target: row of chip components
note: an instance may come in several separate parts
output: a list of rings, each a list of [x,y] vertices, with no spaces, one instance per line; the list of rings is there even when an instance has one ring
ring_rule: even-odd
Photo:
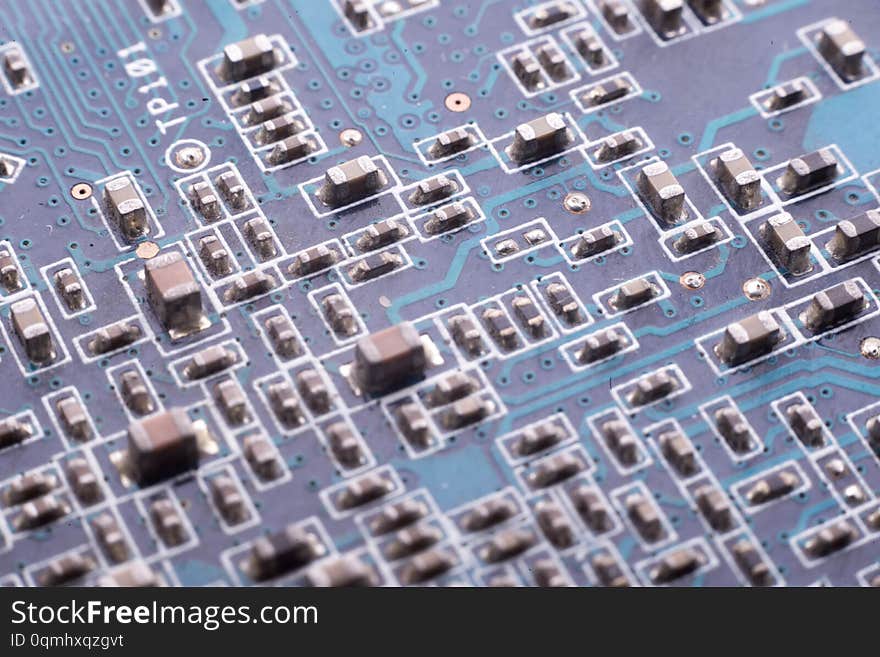
[[[238,84],[229,98],[234,108],[244,108],[242,121],[246,127],[256,127],[254,140],[258,146],[274,145],[266,158],[269,165],[279,165],[302,159],[316,151],[319,146],[306,121],[297,113],[279,78],[271,72],[282,62],[281,55],[266,34],[259,34],[224,47],[221,61],[215,72],[224,82]]]

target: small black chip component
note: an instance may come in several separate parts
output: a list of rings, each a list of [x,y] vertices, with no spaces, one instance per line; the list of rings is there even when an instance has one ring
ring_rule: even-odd
[[[128,346],[141,337],[142,332],[139,326],[123,322],[119,322],[97,330],[93,338],[88,344],[88,348],[91,353],[96,355],[103,354]]]
[[[250,512],[245,503],[244,497],[236,481],[231,475],[221,474],[211,478],[209,486],[212,500],[222,519],[230,525],[238,525],[250,519]]]
[[[697,489],[694,494],[698,507],[708,523],[715,531],[722,532],[728,531],[732,527],[733,519],[731,506],[725,494],[712,484],[706,484]]]
[[[245,123],[249,125],[258,125],[285,114],[292,110],[292,106],[284,96],[280,95],[273,95],[261,100],[257,101],[250,105],[245,116]],[[257,138],[259,142],[264,144],[270,141],[277,141],[267,139],[265,134],[261,135],[260,133],[266,125],[261,127],[257,134]],[[268,128],[270,132],[274,130],[274,126],[269,125]]]
[[[171,251],[157,255],[146,262],[144,267],[145,283],[149,302],[158,320],[167,331],[190,331],[199,327],[203,319],[201,289],[183,255],[177,251]]]
[[[175,408],[132,423],[128,429],[128,442],[127,455],[129,469],[133,479],[141,486],[152,484],[175,476],[198,467],[199,459],[199,450],[195,426],[183,409]]]
[[[375,517],[369,522],[369,529],[373,535],[379,536],[412,524],[425,517],[429,514],[429,508],[423,502],[413,499],[409,499],[399,502],[391,503],[383,507]]]
[[[10,305],[10,315],[15,333],[24,349],[27,358],[34,363],[43,364],[54,360],[56,355],[53,337],[42,310],[34,298],[25,298]]]
[[[516,557],[532,547],[539,539],[533,530],[525,528],[512,528],[501,531],[493,536],[479,551],[480,558],[487,563],[496,563]]]
[[[199,256],[208,272],[213,276],[221,276],[228,275],[232,270],[232,263],[227,249],[216,235],[211,234],[203,237],[198,241],[199,249]]]
[[[263,261],[273,258],[277,254],[277,250],[273,233],[266,219],[262,217],[255,217],[245,222],[243,226],[244,230],[244,234],[248,242],[257,254],[258,258]]]
[[[473,136],[464,128],[455,128],[437,136],[434,142],[429,149],[429,153],[432,157],[437,158],[444,157],[467,150],[473,145]]]
[[[54,559],[37,575],[36,580],[40,586],[58,586],[71,583],[85,576],[96,567],[94,560],[82,554],[71,553]]]
[[[542,82],[541,68],[534,56],[528,51],[521,51],[514,55],[511,60],[511,65],[515,75],[526,89],[531,90],[536,89]]]
[[[658,295],[659,291],[655,285],[647,278],[638,278],[626,282],[620,286],[610,302],[616,310],[628,310],[646,304]]]
[[[263,581],[298,570],[325,553],[325,549],[315,535],[291,523],[281,531],[261,536],[252,542],[248,566],[249,574],[255,581]]]
[[[666,224],[675,224],[684,221],[687,217],[687,210],[685,206],[685,194],[684,190],[666,163],[662,161],[658,161],[643,167],[639,173],[636,182],[639,193],[653,214]]]
[[[235,171],[228,170],[219,174],[214,181],[224,200],[229,206],[236,210],[242,210],[246,208],[248,204],[248,200],[245,191],[245,187]]]
[[[371,472],[348,482],[345,486],[334,498],[334,505],[341,510],[347,510],[367,504],[383,497],[395,489],[392,481],[375,472]]]
[[[723,152],[716,158],[711,161],[710,165],[717,181],[725,195],[732,204],[743,210],[752,210],[760,206],[762,201],[761,184],[761,178],[741,149],[734,147]]]
[[[221,210],[219,201],[211,185],[204,181],[199,181],[192,184],[189,189],[189,197],[194,208],[206,221],[213,221],[217,219],[221,216]]]
[[[864,60],[866,49],[865,43],[858,37],[846,21],[835,19],[828,22],[824,27],[818,37],[818,51],[836,73],[845,81],[857,80],[865,75],[864,66]]]
[[[798,223],[787,211],[770,217],[762,226],[760,230],[762,236],[766,241],[776,261],[794,275],[799,275],[810,271],[812,267],[810,256],[811,241],[807,237]]]
[[[745,494],[746,500],[752,505],[760,505],[782,497],[792,492],[800,485],[801,481],[799,476],[794,471],[783,469],[771,474],[761,479],[748,489]]]
[[[581,348],[577,354],[578,361],[585,364],[594,362],[612,356],[627,346],[628,342],[623,334],[612,328],[600,330],[587,336]]]
[[[329,449],[338,462],[346,469],[356,468],[365,462],[365,455],[360,440],[347,422],[339,421],[326,426],[325,432]]]
[[[581,323],[583,319],[580,306],[573,296],[568,286],[562,283],[555,282],[548,284],[545,290],[546,296],[554,313],[568,324],[573,326]]]
[[[441,414],[441,421],[444,427],[448,429],[459,429],[480,422],[494,411],[494,404],[478,395],[472,395],[455,402]]]
[[[742,414],[735,408],[728,406],[716,411],[715,416],[715,421],[717,429],[726,442],[734,452],[740,453],[748,451],[752,447],[751,432],[749,426]]]
[[[581,98],[582,102],[587,106],[594,107],[602,106],[625,97],[632,92],[633,88],[630,82],[624,76],[617,76],[606,82],[592,86]]]
[[[364,199],[377,193],[389,183],[385,174],[368,156],[362,156],[337,166],[332,167],[326,171],[324,185],[318,190],[317,195],[323,204],[335,209]]]
[[[86,506],[96,503],[103,498],[98,478],[86,459],[82,457],[76,457],[69,460],[65,467],[65,474],[71,489],[80,503]]]
[[[401,405],[396,412],[396,423],[398,428],[409,443],[414,447],[418,449],[424,449],[430,446],[434,441],[432,436],[427,418],[419,405],[413,402],[409,402]]]
[[[115,517],[109,512],[104,512],[92,518],[89,524],[95,536],[96,541],[111,563],[121,563],[129,558],[130,550],[120,526]]]
[[[14,257],[11,252],[3,248],[0,248],[0,283],[7,292],[11,293],[18,290],[22,287],[21,276],[20,272]]]
[[[277,81],[274,77],[266,76],[260,76],[243,82],[238,86],[232,96],[232,103],[238,107],[248,105],[279,93],[281,89]]]
[[[627,5],[621,0],[600,0],[600,10],[603,16],[616,34],[624,34],[633,30],[634,26],[631,20],[629,9]]]
[[[269,38],[264,34],[259,34],[244,40],[225,46],[223,50],[223,59],[218,69],[218,75],[226,81],[235,82],[269,72],[277,65],[278,59],[274,48]]]
[[[334,293],[327,296],[322,299],[321,304],[326,318],[334,333],[341,336],[349,336],[353,335],[357,332],[358,328],[355,318],[354,312],[342,295]]]
[[[637,406],[651,404],[666,398],[673,394],[680,386],[678,380],[665,369],[662,369],[639,378],[629,396],[630,403]]]
[[[568,61],[560,49],[555,44],[549,43],[538,49],[537,53],[540,64],[550,78],[556,82],[561,82],[571,76]]]
[[[574,35],[573,40],[576,49],[591,68],[600,67],[606,63],[606,56],[604,47],[601,41],[593,30],[585,28]]]
[[[262,270],[251,270],[235,279],[230,287],[225,292],[225,299],[229,302],[240,302],[264,294],[274,289],[276,283],[274,277]]]
[[[785,410],[785,414],[791,427],[795,434],[801,442],[808,446],[815,447],[822,446],[824,443],[823,431],[824,425],[822,421],[817,415],[812,406],[808,403],[798,403],[792,405]]]
[[[662,39],[670,39],[680,34],[684,30],[683,15],[683,8],[684,0],[640,0],[640,7],[647,21]]]
[[[365,30],[373,24],[372,18],[369,12],[367,3],[363,0],[345,0],[344,5],[344,13],[356,30],[361,31]]]
[[[869,211],[841,221],[836,226],[834,235],[827,245],[828,250],[835,259],[842,261],[873,250],[880,246],[880,210],[867,210]]]
[[[301,120],[290,114],[285,114],[281,116],[267,120],[261,124],[256,134],[256,140],[261,144],[269,144],[277,142],[295,135],[301,132],[305,129],[305,125]]]
[[[494,527],[513,517],[518,511],[517,505],[510,499],[500,496],[496,496],[487,499],[471,507],[462,517],[459,523],[466,532],[478,532]]]
[[[71,510],[69,506],[55,494],[48,494],[27,502],[20,507],[20,512],[12,520],[13,527],[19,531],[34,529],[50,524],[66,516]]]
[[[184,373],[187,379],[192,380],[202,379],[224,370],[231,366],[237,362],[237,356],[235,352],[221,345],[215,345],[206,348],[193,355],[184,368]]]
[[[362,251],[368,251],[377,249],[391,244],[407,236],[409,232],[403,223],[393,219],[386,219],[369,225],[356,242],[358,248]]]
[[[640,451],[638,442],[627,423],[620,420],[611,420],[604,423],[601,427],[602,436],[609,449],[612,451],[618,461],[625,466],[630,466],[635,464],[639,459],[640,455]]]
[[[500,348],[506,351],[510,351],[516,348],[519,344],[519,338],[516,329],[505,312],[498,308],[491,307],[482,312],[482,319],[486,327],[493,339]]]
[[[427,365],[425,349],[417,329],[410,322],[404,322],[376,332],[359,339],[355,349],[355,367],[357,380],[362,388],[369,394],[382,394],[424,375]]]
[[[420,584],[440,576],[454,567],[459,562],[454,554],[447,549],[439,548],[425,551],[411,558],[400,571],[399,577],[402,583],[407,585]]]
[[[511,302],[515,315],[522,326],[533,339],[539,339],[545,336],[545,320],[544,316],[530,297],[518,295]]]
[[[802,80],[795,80],[778,85],[773,88],[771,94],[764,102],[765,108],[772,111],[778,111],[789,108],[805,100],[807,96],[807,88]]]
[[[857,538],[858,532],[848,521],[841,520],[823,528],[814,536],[805,543],[804,548],[807,554],[814,558],[826,557],[847,547]]]
[[[59,485],[59,481],[54,475],[47,472],[29,472],[13,480],[3,492],[2,498],[4,505],[8,507],[20,505],[28,501],[48,494]]]
[[[330,391],[322,378],[315,369],[304,369],[295,376],[297,389],[308,407],[313,413],[320,414],[328,412],[332,406]]]
[[[585,523],[594,533],[601,534],[612,528],[613,524],[609,510],[607,506],[595,490],[586,484],[580,484],[569,491],[569,496],[575,509]]]
[[[660,435],[658,441],[664,456],[678,474],[687,477],[696,473],[699,468],[694,447],[686,435],[677,431],[670,431]]]
[[[306,157],[317,149],[317,145],[311,135],[307,134],[297,134],[285,138],[275,144],[268,157],[269,164],[276,165],[289,163]]]
[[[16,48],[8,49],[3,58],[3,69],[9,83],[13,89],[19,89],[32,83],[33,79],[31,72],[20,50]]]
[[[126,176],[121,176],[106,182],[103,191],[103,196],[106,207],[110,216],[118,227],[121,234],[126,241],[134,241],[147,233],[149,227],[148,222],[146,208],[132,181]]]
[[[627,514],[641,537],[649,543],[657,542],[666,534],[659,511],[654,503],[641,493],[633,493],[625,499],[624,504]]]
[[[431,390],[427,394],[425,400],[428,405],[433,407],[440,406],[456,401],[465,397],[479,388],[479,382],[469,375],[462,372],[452,372],[452,373],[440,379]]]
[[[705,562],[705,556],[699,552],[689,547],[682,547],[664,555],[650,572],[649,575],[654,583],[665,584],[678,580],[697,571]]]
[[[600,162],[606,163],[615,161],[631,155],[643,147],[643,143],[634,132],[625,131],[611,135],[602,140],[600,147],[594,153],[595,158]]]
[[[88,441],[92,436],[91,426],[84,408],[77,398],[71,395],[63,397],[56,402],[56,409],[64,431],[68,435],[79,441]]]
[[[458,190],[458,183],[443,174],[442,174],[420,181],[408,199],[411,204],[418,206],[426,205],[438,202],[455,194]]]
[[[577,9],[571,2],[555,2],[554,3],[539,7],[530,16],[528,20],[529,26],[534,29],[539,29],[546,28],[567,20],[577,15]]]
[[[400,267],[403,263],[403,258],[398,254],[392,251],[386,251],[366,256],[348,269],[349,278],[353,281],[358,282],[368,281],[389,273]]]
[[[617,588],[630,586],[630,582],[617,560],[610,554],[605,551],[594,556],[591,560],[591,565],[598,579],[603,586]]]
[[[296,256],[291,264],[288,268],[288,273],[299,276],[309,275],[318,272],[331,266],[337,262],[339,255],[336,250],[324,245],[317,245],[306,250]]]
[[[673,244],[675,250],[681,253],[693,253],[712,245],[720,239],[720,232],[711,221],[701,221],[684,230]]]
[[[540,528],[547,539],[557,548],[564,549],[574,544],[575,540],[574,528],[559,504],[550,500],[542,500],[534,507],[534,514]]]
[[[609,225],[604,225],[590,230],[583,234],[574,244],[571,248],[572,255],[577,258],[584,258],[597,255],[613,248],[617,245],[621,238],[620,233],[616,231]]]
[[[527,428],[520,433],[515,439],[512,445],[512,451],[519,456],[528,456],[548,449],[560,443],[565,437],[565,432],[560,426],[553,422],[543,422],[543,423]]]
[[[3,419],[0,423],[0,449],[8,447],[22,442],[33,435],[33,428],[29,423],[21,421],[13,416]]]
[[[230,378],[225,378],[213,386],[213,396],[218,408],[229,425],[236,426],[243,424],[248,421],[250,417],[245,396],[237,382]]]
[[[399,530],[383,548],[384,555],[389,560],[395,560],[410,556],[426,549],[438,543],[443,537],[443,532],[434,525],[424,523]]]
[[[799,195],[833,182],[838,174],[838,162],[831,150],[824,148],[790,160],[784,173],[777,182],[781,190],[789,195]]]
[[[310,568],[305,575],[309,585],[315,587],[353,587],[374,586],[378,583],[378,578],[374,570],[366,563],[358,557],[351,555],[342,555],[330,558]]]
[[[242,441],[243,455],[254,472],[262,481],[270,481],[280,478],[283,472],[279,458],[269,439],[259,434],[249,434]]]
[[[555,485],[569,479],[585,469],[586,465],[580,458],[569,452],[562,452],[545,458],[537,463],[527,477],[527,481],[532,488],[544,488]]]
[[[286,381],[279,381],[268,386],[266,390],[273,413],[281,425],[288,428],[293,428],[302,424],[305,420],[301,409],[299,400],[290,384]]]
[[[566,149],[573,141],[573,137],[562,115],[552,112],[548,114],[516,127],[512,143],[507,148],[507,153],[513,161],[519,164],[523,164],[555,155]]]
[[[264,325],[268,336],[273,347],[274,352],[282,358],[289,358],[299,354],[300,348],[295,329],[290,319],[284,314],[279,313],[271,316],[265,320]]]
[[[725,15],[725,8],[722,0],[688,0],[688,5],[704,25],[713,25],[723,19]]]
[[[448,326],[454,342],[465,351],[468,355],[473,356],[478,355],[484,351],[484,347],[481,334],[475,322],[468,315],[455,315],[449,319]]]
[[[183,520],[175,505],[166,496],[152,502],[148,510],[155,530],[160,539],[166,546],[172,547],[183,544],[187,539],[187,534]]]
[[[86,305],[86,299],[82,283],[79,277],[72,268],[64,268],[54,273],[53,278],[56,290],[70,313],[83,309]]]
[[[766,311],[761,311],[754,315],[728,325],[724,332],[722,340],[715,350],[719,358],[727,365],[734,366],[744,363],[769,353],[784,337],[782,330],[772,314]]]
[[[774,580],[772,573],[768,565],[763,559],[755,546],[747,539],[741,539],[733,546],[732,551],[735,562],[753,586],[768,586],[772,584]]]
[[[803,317],[804,324],[813,332],[821,331],[852,320],[866,308],[867,304],[864,293],[860,285],[854,280],[848,280],[814,295]]]

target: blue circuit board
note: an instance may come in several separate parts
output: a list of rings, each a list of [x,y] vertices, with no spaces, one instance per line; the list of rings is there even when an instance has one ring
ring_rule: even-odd
[[[660,585],[733,586],[880,585],[880,270],[880,11],[875,0],[3,0],[0,8],[0,374],[9,386],[0,397],[0,582],[11,585]]]

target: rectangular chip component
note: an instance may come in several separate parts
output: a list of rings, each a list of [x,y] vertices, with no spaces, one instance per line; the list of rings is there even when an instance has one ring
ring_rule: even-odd
[[[146,208],[144,203],[136,189],[133,181],[126,176],[121,176],[107,182],[104,187],[103,194],[105,204],[111,218],[117,226],[122,237],[127,241],[134,241],[148,233],[149,229]]]

